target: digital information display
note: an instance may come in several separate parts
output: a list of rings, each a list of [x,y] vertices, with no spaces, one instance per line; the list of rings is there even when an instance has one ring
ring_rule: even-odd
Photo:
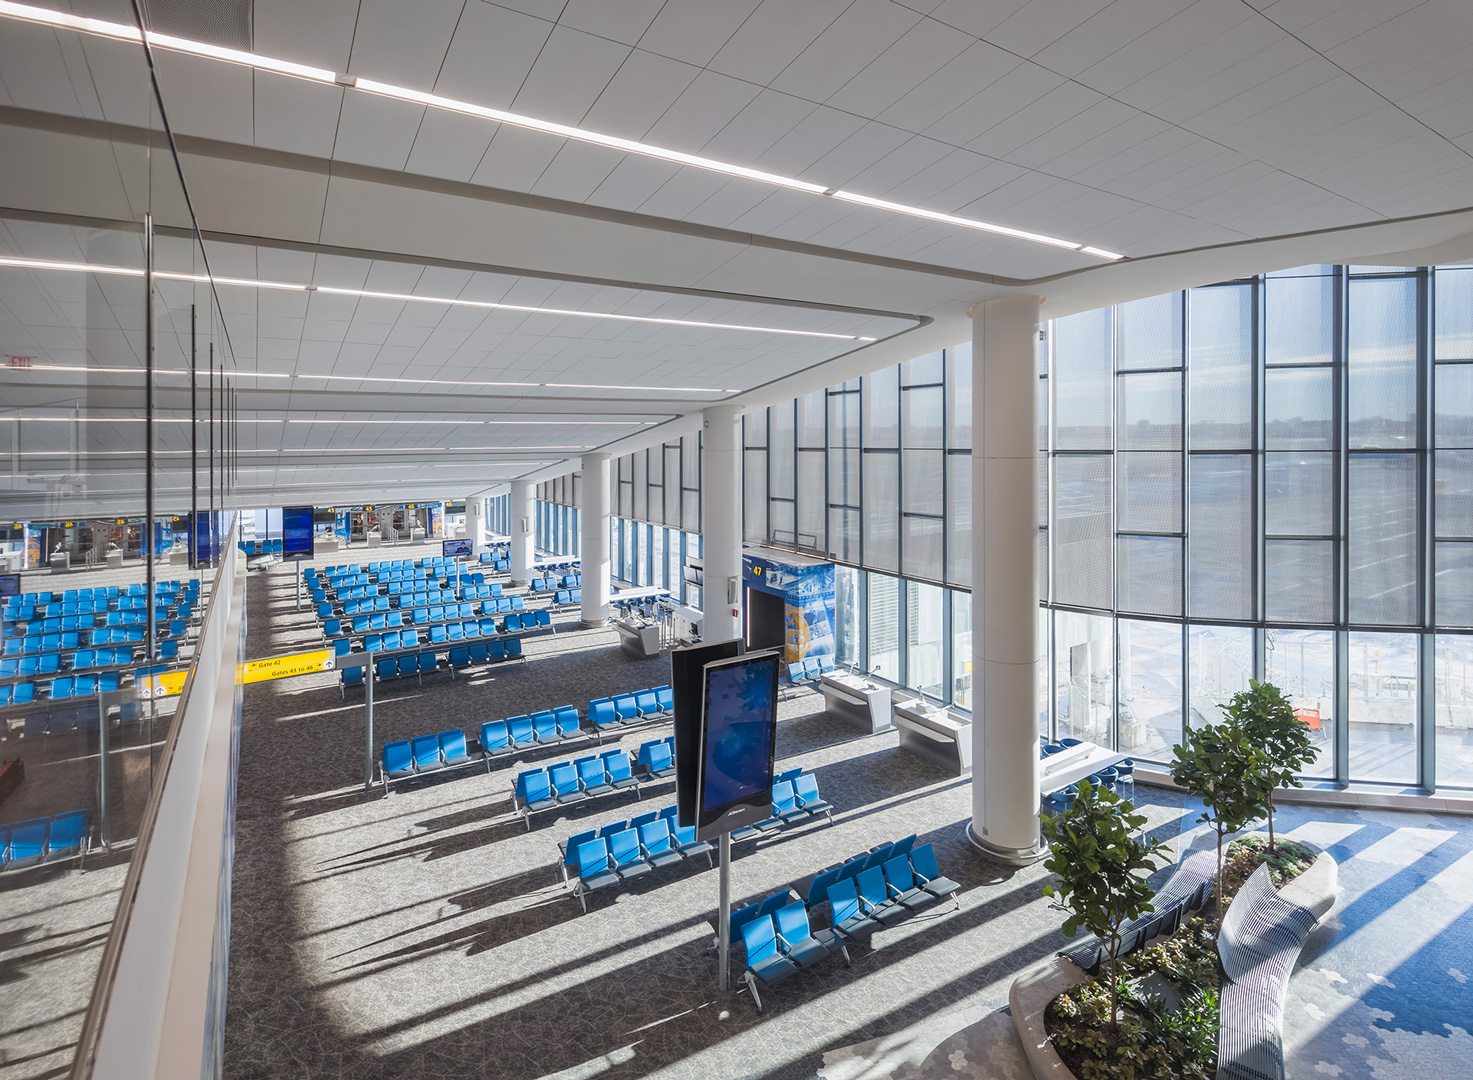
[[[314,553],[313,538],[313,507],[287,507],[282,509],[283,557],[288,558],[299,556],[311,557]]]
[[[0,575],[0,597],[8,597],[20,595],[20,586],[21,578],[19,574],[11,574],[7,575]]]
[[[446,540],[442,542],[443,557],[450,558],[469,557],[472,553],[472,541],[468,538],[462,539]]]
[[[778,655],[774,652],[764,652],[706,665],[700,768],[698,837],[716,835],[770,817],[770,793],[775,752],[774,740],[778,686]]]

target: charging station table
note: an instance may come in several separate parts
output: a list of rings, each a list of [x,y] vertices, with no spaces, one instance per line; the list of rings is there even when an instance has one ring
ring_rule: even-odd
[[[619,635],[621,649],[626,654],[636,659],[646,659],[658,656],[661,648],[659,624],[620,619],[614,623]]]
[[[828,714],[871,734],[892,728],[891,701],[891,688],[871,682],[859,676],[836,671],[821,676],[820,689],[825,699],[825,707]]]
[[[1105,768],[1126,760],[1128,755],[1086,742],[1040,759],[1039,764],[1039,779],[1040,795],[1046,795],[1061,790]]]
[[[917,701],[903,702],[894,705],[894,722],[898,730],[900,748],[956,776],[966,775],[972,771],[972,722],[943,708],[930,708]]]

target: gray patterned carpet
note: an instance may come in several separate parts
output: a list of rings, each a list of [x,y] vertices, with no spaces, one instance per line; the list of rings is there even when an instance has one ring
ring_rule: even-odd
[[[641,804],[628,792],[537,817],[529,832],[510,812],[511,777],[519,763],[573,757],[573,747],[529,751],[518,761],[413,782],[384,795],[362,791],[363,713],[359,691],[342,701],[331,675],[248,688],[245,700],[225,1067],[228,1077],[742,1077],[1021,1076],[1004,1004],[1012,975],[1063,945],[1058,918],[1041,895],[1042,867],[1008,873],[977,858],[964,840],[970,789],[898,750],[893,734],[865,737],[825,717],[811,692],[784,702],[779,729],[780,762],[812,769],[838,811],[832,826],[807,826],[738,853],[732,868],[735,900],[765,896],[849,854],[912,831],[935,845],[943,869],[964,885],[960,910],[919,918],[883,932],[845,968],[841,963],[792,978],[770,993],[768,1013],[759,1017],[745,994],[717,991],[712,941],[716,872],[687,865],[652,873],[615,896],[599,894],[583,916],[557,871],[559,838],[673,800],[673,784],[651,789]],[[1438,968],[1473,972],[1466,950],[1468,822],[1414,815],[1294,810],[1282,824],[1315,840],[1345,844],[1348,920],[1335,921],[1313,939],[1293,992],[1288,1037],[1293,1076],[1459,1075],[1462,1034],[1443,1030],[1423,999]],[[451,681],[445,676],[381,689],[375,742],[437,730],[667,681],[666,661],[632,662],[618,653],[612,632],[575,630],[565,622],[557,634],[528,641],[529,662]],[[251,656],[314,640],[310,620],[294,611],[289,571],[253,572],[250,584]],[[1139,791],[1154,830],[1178,846],[1196,814],[1174,793]],[[1405,939],[1428,945],[1416,980],[1397,981]],[[1432,1072],[1388,1072],[1379,1064],[1414,1059]],[[1414,927],[1392,913],[1417,914]]]

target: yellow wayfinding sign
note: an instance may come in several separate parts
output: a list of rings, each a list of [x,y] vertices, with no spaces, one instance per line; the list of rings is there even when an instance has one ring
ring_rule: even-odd
[[[186,669],[155,674],[136,681],[135,688],[138,697],[142,699],[154,699],[177,695],[181,692],[187,676]]]
[[[327,649],[246,662],[243,668],[242,683],[250,683],[335,669],[335,659],[333,650]]]

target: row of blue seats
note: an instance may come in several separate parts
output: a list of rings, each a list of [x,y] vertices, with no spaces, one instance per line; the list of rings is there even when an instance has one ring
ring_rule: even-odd
[[[510,566],[509,559],[503,554],[486,551],[482,551],[479,556],[479,563],[489,565],[498,571],[508,571]]]
[[[5,598],[4,609],[13,607],[43,605],[55,602],[69,603],[101,599],[115,599],[121,597],[144,597],[148,595],[146,583],[139,582],[124,586],[114,585],[28,592]],[[183,580],[156,581],[154,591],[156,596],[171,595],[183,592],[198,594],[200,587],[199,579]]]
[[[527,610],[521,596],[511,596],[477,602],[469,601],[414,609],[408,612],[380,610],[351,616],[353,629],[360,633],[370,630],[415,625],[423,625],[456,619],[466,619]],[[325,624],[336,622],[340,625],[347,617],[339,619],[320,607],[317,614]],[[332,637],[333,631],[325,631]],[[406,613],[410,622],[405,622]]]
[[[534,592],[551,591],[561,588],[568,589],[581,586],[581,573],[563,575],[560,579],[556,576],[536,577],[531,578],[528,586],[529,590]]]
[[[103,667],[125,665],[132,662],[134,651],[131,645],[104,649],[87,649],[69,653],[46,653],[0,659],[0,678],[27,678],[60,674],[64,671],[72,671]],[[179,644],[176,639],[158,641],[158,651],[161,659],[170,660],[177,658]]]
[[[88,811],[80,809],[49,817],[35,818],[13,824],[0,825],[0,871],[15,869],[57,861],[77,855],[81,864],[90,845],[91,834]]]
[[[105,692],[121,689],[123,673],[115,671],[92,675],[58,676],[46,684],[27,682],[0,686],[0,707],[28,705],[43,701],[57,701],[90,696],[100,691]],[[37,697],[38,690],[44,692],[46,696],[42,698]]]
[[[815,906],[784,891],[732,914],[733,934],[740,933],[748,966],[743,976],[759,1013],[764,1009],[758,987],[772,985],[838,951],[848,960],[847,943],[867,941],[877,930],[897,924],[947,898],[955,899],[961,885],[941,874],[931,844],[911,850],[914,836],[894,845],[885,845],[846,862],[830,880],[826,871],[823,899],[829,905],[831,926],[825,930],[810,930],[809,913]]]
[[[805,657],[803,660],[787,664],[786,673],[788,682],[794,686],[817,682],[822,674],[830,673],[835,670],[834,660],[832,656]]]
[[[6,638],[0,653],[9,656],[23,655],[79,648],[85,644],[96,645],[117,644],[143,641],[147,630],[147,618],[140,621],[120,620],[92,628],[79,621],[75,629],[64,629],[68,620],[59,620],[61,628],[53,630],[31,627],[27,632]],[[186,619],[155,620],[155,632],[160,638],[184,636],[189,624]]]
[[[484,722],[479,733],[481,751],[488,771],[493,758],[511,755],[518,749],[541,745],[549,745],[587,736],[597,737],[597,731],[584,731],[579,713],[572,704],[549,710]]]
[[[664,718],[673,715],[673,692],[670,686],[663,685],[657,687],[590,701],[588,713],[590,720],[597,730],[617,726],[632,726],[643,721]]]
[[[583,801],[589,798],[631,788],[639,795],[640,780],[635,776],[631,759],[621,748],[606,751],[523,771],[517,774],[513,794],[513,808],[522,816],[529,831],[532,814]],[[651,773],[646,781],[664,778]]]
[[[140,643],[145,639],[147,626],[103,626],[92,630],[34,634],[7,639],[3,651],[4,656],[22,656],[82,648],[85,633],[87,646],[99,646],[117,644]],[[159,638],[181,637],[186,635],[189,626],[183,619],[156,623],[155,632]]]
[[[384,744],[381,754],[380,778],[386,792],[389,781],[423,775],[471,763],[464,734],[461,729],[452,729],[436,735],[427,735],[408,740],[399,740]]]
[[[587,895],[597,890],[624,883],[666,866],[676,865],[703,855],[708,859],[708,869],[714,866],[712,845],[695,839],[694,827],[678,827],[677,806],[672,805],[576,834],[559,843],[563,880],[572,884],[572,893],[587,913]]]
[[[554,591],[552,603],[556,606],[581,603],[581,597],[582,589],[577,587],[568,589],[558,589]]]
[[[473,665],[525,660],[520,639],[514,637],[505,640],[495,639],[464,648],[450,649],[447,655],[447,669],[453,674],[455,670]],[[379,682],[413,675],[422,679],[423,674],[436,672],[438,668],[438,654],[432,650],[379,659],[374,666],[375,676]],[[340,668],[340,696],[344,696],[347,687],[364,685],[365,668],[361,666]]]
[[[238,548],[244,555],[280,555],[284,553],[284,541],[280,539],[269,539],[254,541],[238,541]]]
[[[31,636],[48,633],[85,632],[97,627],[135,626],[146,625],[149,620],[149,612],[145,607],[135,610],[116,610],[101,614],[84,614],[23,618],[3,624],[3,636],[8,638]],[[177,605],[157,607],[153,614],[155,624],[164,624],[175,619],[187,620],[193,617],[193,604],[186,602]]]
[[[518,634],[541,627],[551,627],[550,612],[526,612],[523,616],[507,615],[498,625],[496,620],[491,618],[436,624],[426,628],[424,640],[433,645],[469,639]],[[364,651],[370,652],[400,648],[417,648],[421,642],[420,628],[407,628],[402,630],[366,634],[363,639]]]
[[[762,821],[733,830],[731,834],[733,842],[741,842],[774,833],[789,825],[800,824],[823,816],[831,823],[833,806],[821,798],[816,777],[798,767],[779,774],[775,777],[770,796],[771,808],[770,816]]]

